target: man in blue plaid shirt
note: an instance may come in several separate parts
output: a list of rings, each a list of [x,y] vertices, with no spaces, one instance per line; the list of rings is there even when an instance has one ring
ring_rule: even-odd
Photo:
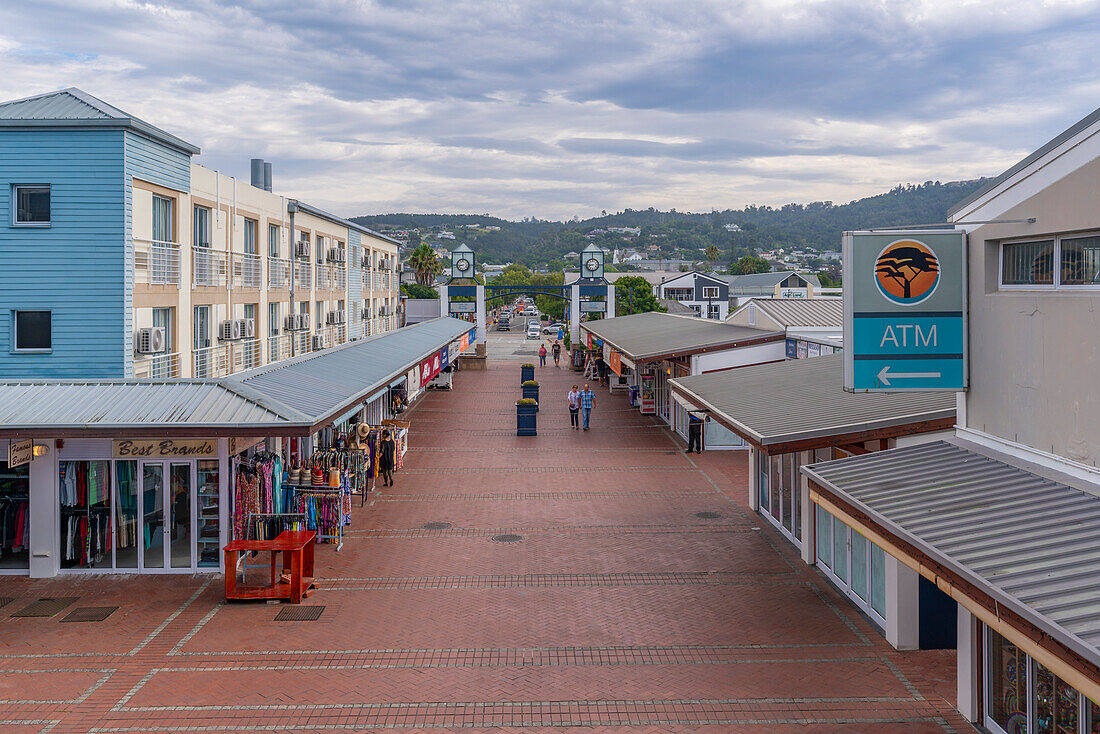
[[[590,385],[586,383],[583,390],[580,394],[580,407],[583,420],[583,430],[589,430],[589,423],[591,411],[594,405],[594,401],[595,397]]]

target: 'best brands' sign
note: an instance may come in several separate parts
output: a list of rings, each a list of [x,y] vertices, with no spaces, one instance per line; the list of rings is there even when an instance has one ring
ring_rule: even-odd
[[[116,458],[194,458],[217,457],[217,452],[216,442],[212,440],[185,440],[164,439],[160,440],[113,440],[113,453]]]

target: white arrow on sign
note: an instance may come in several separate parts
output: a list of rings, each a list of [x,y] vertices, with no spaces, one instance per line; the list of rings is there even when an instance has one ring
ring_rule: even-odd
[[[885,365],[877,375],[877,379],[887,386],[891,385],[890,379],[923,378],[930,379],[942,377],[940,372],[921,372],[905,373],[899,372],[889,373],[890,365]]]

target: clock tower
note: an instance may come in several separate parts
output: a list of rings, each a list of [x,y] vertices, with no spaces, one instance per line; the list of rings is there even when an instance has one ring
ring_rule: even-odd
[[[581,268],[581,274],[580,276],[582,280],[595,279],[604,280],[604,261],[605,253],[598,247],[594,244],[590,244],[582,251],[580,260]]]
[[[467,245],[462,244],[451,252],[451,279],[472,279],[475,275],[475,266],[474,253]]]

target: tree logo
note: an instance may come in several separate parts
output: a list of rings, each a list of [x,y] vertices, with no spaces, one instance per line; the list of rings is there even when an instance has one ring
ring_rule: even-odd
[[[880,291],[888,300],[901,305],[912,305],[922,302],[932,295],[940,280],[939,262],[929,247],[918,241],[909,239],[895,241],[887,246],[877,258],[875,268],[877,285]]]

